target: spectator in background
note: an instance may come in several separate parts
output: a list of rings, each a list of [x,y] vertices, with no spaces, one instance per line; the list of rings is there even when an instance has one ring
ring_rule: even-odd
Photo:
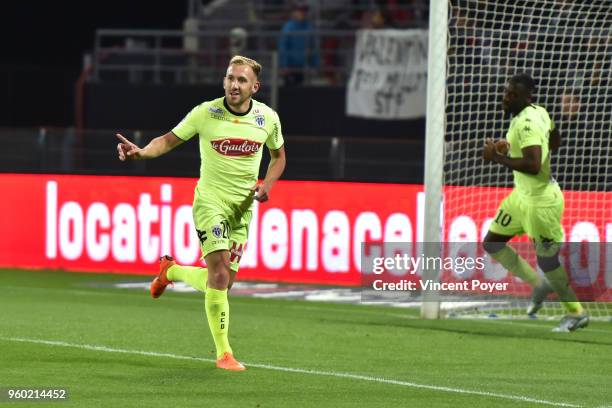
[[[247,47],[248,39],[248,32],[244,28],[240,27],[234,27],[230,32],[230,55],[241,55],[245,53]]]
[[[388,22],[388,18],[386,14],[382,10],[377,8],[369,11],[365,12],[362,17],[362,28],[367,29],[380,29],[387,28]]]
[[[353,47],[354,42],[354,38],[346,35],[331,34],[321,36],[321,47],[322,73],[330,85],[336,85],[344,80],[346,73],[345,69],[347,56],[342,50],[348,47]],[[349,21],[345,20],[338,20],[333,27],[332,25],[332,30],[343,31],[348,33],[352,33]]]
[[[561,92],[560,101],[561,112],[567,119],[573,119],[580,114],[585,115],[582,119],[583,122],[590,124],[596,120],[592,117],[597,109],[588,109],[592,107],[605,105],[604,98],[610,95],[604,95],[602,91],[609,88],[608,85],[610,68],[610,64],[606,62],[604,50],[608,40],[606,37],[593,36],[584,44],[582,54],[579,61],[575,66],[563,69],[570,72],[575,71],[567,78],[574,78],[566,83],[566,88]]]
[[[279,41],[279,62],[286,85],[298,85],[304,83],[304,73],[306,68],[315,68],[319,66],[319,59],[314,36],[311,32],[314,28],[313,24],[307,19],[308,7],[305,3],[295,3],[292,9],[290,19],[284,24]]]
[[[565,116],[572,118],[577,114],[580,108],[580,102],[578,97],[573,90],[569,90],[562,93],[560,102],[561,106],[561,113]]]
[[[416,20],[419,18],[418,13],[423,6],[414,1],[406,0],[386,0],[386,6],[387,14],[391,23],[394,28],[406,28],[418,26],[420,22]]]

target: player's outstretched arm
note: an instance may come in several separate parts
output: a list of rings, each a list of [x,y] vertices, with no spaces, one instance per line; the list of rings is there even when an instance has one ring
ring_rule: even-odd
[[[131,160],[140,160],[158,157],[170,151],[184,142],[172,132],[167,133],[154,139],[142,149],[127,139],[122,134],[116,134],[120,141],[120,142],[117,146],[118,156],[120,161]]]
[[[491,139],[486,139],[482,152],[484,160],[488,162],[491,161],[501,164],[512,170],[534,175],[539,173],[541,166],[541,146],[537,145],[524,147],[526,148],[521,149],[523,157],[517,158],[512,158],[498,153],[496,149],[495,145]]]
[[[271,159],[265,178],[261,184],[255,185],[252,189],[255,194],[254,199],[261,202],[266,202],[269,198],[269,192],[276,181],[281,177],[286,165],[286,158],[284,146],[281,146],[278,150],[270,150]]]

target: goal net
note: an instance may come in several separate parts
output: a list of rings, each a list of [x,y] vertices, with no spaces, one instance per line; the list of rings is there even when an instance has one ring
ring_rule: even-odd
[[[566,245],[561,260],[571,276],[570,281],[592,317],[609,318],[612,314],[612,197],[612,145],[611,141],[612,91],[610,84],[612,54],[611,50],[612,2],[599,0],[587,1],[529,0],[517,2],[500,2],[492,0],[450,0],[448,7],[445,146],[443,169],[444,198],[441,243],[482,242],[501,200],[512,188],[512,172],[501,165],[485,163],[480,156],[485,137],[504,139],[510,120],[502,113],[501,100],[507,79],[516,73],[527,72],[537,81],[534,102],[545,107],[562,135],[562,147],[552,154],[553,174],[564,192],[565,208],[563,219],[565,242],[582,243]],[[452,282],[472,279],[509,283],[509,290],[488,294],[480,292],[454,297],[441,293],[441,310],[448,315],[505,316],[524,316],[531,288],[487,257],[485,269],[476,268],[460,274],[452,270],[441,270],[439,280]],[[552,296],[539,314],[556,318],[565,312]],[[523,237],[513,241],[526,255],[532,266],[536,267],[535,255],[529,253],[529,242]],[[483,255],[480,245],[463,246],[466,255]]]

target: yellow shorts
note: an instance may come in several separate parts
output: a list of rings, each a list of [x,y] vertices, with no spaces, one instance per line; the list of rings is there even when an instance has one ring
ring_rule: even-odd
[[[560,244],[563,239],[563,231],[561,220],[564,209],[564,200],[560,189],[551,200],[546,200],[546,205],[540,205],[521,198],[520,193],[514,190],[501,202],[495,218],[490,227],[490,231],[497,234],[508,236],[518,236],[526,233],[535,244],[539,254],[544,256],[546,252],[554,251],[550,244]]]
[[[240,211],[230,204],[211,195],[199,195],[196,190],[193,205],[193,217],[196,230],[201,245],[202,258],[215,251],[226,250],[230,252],[230,268],[237,273],[239,265],[248,237],[248,230],[252,215],[250,208],[245,211]]]

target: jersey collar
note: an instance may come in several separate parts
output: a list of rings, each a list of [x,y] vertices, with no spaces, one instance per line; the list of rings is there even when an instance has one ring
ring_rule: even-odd
[[[526,112],[528,108],[534,108],[536,107],[533,103],[529,103],[531,104],[526,105],[520,112],[512,116],[513,119],[518,117],[522,115]]]
[[[228,104],[224,96],[223,103],[226,110],[227,110],[232,114],[236,116],[244,116],[248,114],[251,110],[253,105],[253,101],[251,98],[250,102],[249,107],[247,111],[243,113],[239,113],[232,110]]]

